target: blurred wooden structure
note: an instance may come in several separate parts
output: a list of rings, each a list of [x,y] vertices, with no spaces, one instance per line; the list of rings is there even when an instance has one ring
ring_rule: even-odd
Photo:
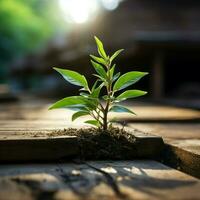
[[[195,0],[189,1],[167,1],[161,0],[153,2],[146,0],[124,0],[117,9],[111,12],[102,11],[96,21],[90,24],[79,26],[74,24],[74,29],[63,38],[59,38],[59,42],[53,41],[41,52],[31,55],[17,63],[13,63],[12,73],[14,78],[17,75],[24,80],[32,76],[42,76],[44,81],[53,73],[52,66],[59,66],[78,70],[83,73],[89,78],[93,72],[89,65],[89,54],[96,52],[93,39],[93,35],[97,35],[104,41],[106,49],[110,52],[122,47],[126,50],[118,61],[119,70],[123,72],[130,70],[138,70],[151,72],[150,74],[140,86],[151,91],[150,95],[157,99],[163,98],[166,95],[184,98],[190,97],[195,98],[200,97],[199,86],[198,66],[200,65],[199,57],[200,49],[200,27],[199,23],[200,19],[200,2]],[[42,84],[47,89],[50,81]],[[31,83],[23,83],[21,83],[31,88]]]

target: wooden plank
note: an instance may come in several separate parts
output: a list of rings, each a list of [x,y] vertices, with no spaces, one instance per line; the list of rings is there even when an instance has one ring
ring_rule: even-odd
[[[5,200],[5,197],[12,200],[37,199],[59,199],[66,200],[91,199],[95,200],[100,199],[150,199],[178,199],[183,200],[196,199],[200,199],[200,181],[197,179],[161,164],[155,161],[147,160],[136,160],[134,161],[96,161],[79,164],[71,163],[49,164],[4,165],[0,165],[0,199]]]
[[[32,162],[37,161],[44,162],[52,160],[60,160],[64,159],[67,160],[72,158],[72,156],[78,158],[82,158],[83,155],[85,159],[90,159],[95,157],[95,152],[87,151],[89,144],[93,145],[93,150],[95,147],[99,151],[105,150],[105,148],[101,147],[97,144],[90,143],[89,141],[80,143],[80,138],[76,137],[63,136],[61,137],[50,136],[48,132],[42,132],[39,134],[36,132],[29,133],[25,131],[25,135],[19,134],[11,136],[10,134],[8,139],[5,135],[0,141],[0,162],[23,162],[27,161]],[[127,154],[126,156],[128,159],[137,158],[148,158],[155,159],[159,156],[161,151],[163,147],[163,141],[161,137],[150,135],[143,134],[142,132],[136,131],[129,129],[129,132],[133,134],[135,138],[134,142],[130,143],[126,142],[128,146],[123,147]],[[123,155],[121,152],[118,156]],[[115,159],[116,156],[112,158]]]
[[[177,124],[171,123],[167,124],[163,123],[129,123],[128,126],[134,129],[138,129],[145,133],[153,134],[156,135],[160,136],[164,138],[164,140],[181,139],[200,139],[200,124],[196,123],[182,124],[175,123]]]
[[[174,140],[167,142],[170,144],[174,146],[176,146],[180,148],[188,151],[197,155],[200,155],[200,139],[186,139],[182,140],[178,139],[180,140]],[[199,163],[200,165],[200,162]]]
[[[14,104],[0,104],[0,139],[3,140],[16,139],[35,138],[36,136],[43,137],[47,136],[50,131],[57,129],[61,129],[71,127],[80,127],[84,126],[83,121],[87,118],[83,118],[76,122],[71,123],[71,116],[72,112],[67,110],[59,110],[47,111],[49,105],[51,105],[47,102],[34,101],[29,103],[25,102]],[[200,126],[198,123],[188,124],[180,123],[182,124],[176,124],[179,122],[198,121],[200,118],[200,112],[187,109],[183,109],[166,106],[159,106],[143,104],[134,104],[129,106],[139,115],[136,117],[130,117],[130,115],[120,114],[120,121],[136,122],[133,127],[135,128],[151,134],[156,134],[163,137],[169,143],[170,140],[179,139],[200,139]],[[158,120],[165,122],[175,122],[177,123],[168,123],[166,124],[162,123],[146,123],[149,122],[154,122]],[[191,149],[184,149],[183,144],[179,147],[184,150],[188,151]],[[118,114],[113,114],[109,116],[112,117],[118,116]],[[198,147],[193,146],[193,150]],[[181,143],[177,144],[177,148]],[[140,122],[146,122],[144,123],[138,123]],[[189,152],[195,154],[195,152]]]
[[[200,119],[200,111],[196,111],[191,109],[179,108],[174,107],[170,106],[162,106],[146,104],[129,103],[126,105],[137,113],[137,116],[133,116],[129,114],[121,113],[120,118],[128,120],[140,121],[141,120],[168,120],[185,120]],[[13,119],[27,119],[31,120],[44,119],[63,119],[70,120],[70,117],[73,112],[69,110],[63,109],[54,110],[48,111],[48,108],[51,104],[47,102],[39,104],[33,103],[24,103],[14,105],[12,104],[4,105],[0,105],[0,120]],[[111,117],[119,117],[119,115],[115,113],[111,113]]]
[[[66,136],[64,137],[45,138],[43,137],[32,139],[22,139],[20,138],[16,139],[4,140],[0,140],[0,161],[1,163],[8,162],[23,162],[28,161],[32,162],[36,161],[45,162],[55,160],[61,160],[67,157],[67,158],[75,156],[80,153],[79,151],[79,147],[77,138],[74,136]]]
[[[107,164],[107,169],[103,164],[103,162],[99,163],[93,162],[91,165],[101,169],[108,172],[111,171],[112,176],[120,179],[117,175],[123,175],[128,178],[122,179],[121,185],[120,183],[122,194],[124,190],[126,194],[130,194],[127,196],[137,199],[149,199],[149,193],[151,197],[150,199],[192,199],[197,199],[200,197],[200,193],[197,191],[193,191],[197,194],[186,194],[191,188],[198,190],[199,186],[198,184],[196,185],[191,182],[191,185],[186,183],[187,177],[182,173],[167,167],[159,163],[152,161],[149,164],[148,161],[138,162],[136,161],[133,166],[132,161],[126,161],[123,163],[117,163],[113,164],[111,163]],[[136,195],[129,190],[131,188],[134,192],[138,195]],[[112,173],[114,170],[118,173]],[[181,187],[185,189],[186,190],[182,190]]]
[[[162,154],[161,161],[170,166],[176,168],[199,178],[200,178],[200,124],[192,123],[194,124],[151,124],[143,124],[137,123],[139,124],[129,124],[130,127],[138,129],[146,133],[154,134],[162,137],[166,144],[166,148],[164,150]]]
[[[20,104],[9,104],[4,106],[0,105],[0,138],[9,138],[9,134],[16,135],[18,131],[20,136],[23,131],[23,136],[25,131],[29,132],[32,131],[48,131],[58,129],[68,128],[69,127],[84,126],[84,121],[89,118],[82,118],[75,122],[71,122],[71,116],[73,112],[64,110],[65,109],[49,111],[47,110],[48,106],[46,103],[22,103]],[[159,124],[150,124],[146,123],[140,124],[138,122],[153,122],[156,120],[166,121],[173,120],[177,120],[185,122],[185,120],[198,120],[200,115],[200,111],[195,111],[188,109],[182,109],[170,107],[162,106],[154,106],[142,104],[135,107],[133,106],[129,106],[139,115],[136,117],[130,117],[130,115],[126,115],[120,114],[120,121],[135,121],[135,127],[142,127],[142,130],[148,127],[148,130],[151,129],[161,132],[162,128],[163,127],[159,128]],[[171,126],[170,124],[169,128],[172,127],[170,131],[176,130],[176,134],[170,134],[176,137],[182,134],[181,130],[186,131],[186,129],[179,130],[179,126]],[[114,117],[118,116],[118,114],[113,114],[109,117]],[[197,133],[194,133],[191,132],[192,135]],[[185,126],[182,123],[181,126]],[[164,134],[164,131],[161,133]]]
[[[163,163],[164,163],[170,166],[178,169],[182,171],[198,178],[200,178],[200,140],[196,140],[194,139],[188,140],[171,140],[167,142],[163,151],[161,158]]]

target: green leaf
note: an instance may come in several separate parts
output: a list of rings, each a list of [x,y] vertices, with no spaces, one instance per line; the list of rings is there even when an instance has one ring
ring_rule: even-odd
[[[91,97],[98,98],[99,96],[99,94],[101,90],[104,85],[104,83],[101,84],[96,88],[92,91],[91,96]]]
[[[130,98],[134,98],[145,95],[147,92],[146,91],[136,90],[128,90],[126,91],[121,94],[116,98],[118,101],[122,101],[127,99]]]
[[[91,62],[94,68],[99,75],[106,79],[107,79],[107,75],[105,70],[100,64],[95,62],[92,60],[91,61]]]
[[[104,65],[105,67],[107,65],[106,61],[102,58],[94,56],[95,55],[90,55],[91,58],[97,62]]]
[[[66,80],[70,83],[78,86],[82,86],[86,89],[88,89],[88,84],[86,79],[85,76],[82,75],[77,72],[70,70],[63,69],[57,68],[53,68],[57,71],[63,76],[65,80]]]
[[[121,49],[119,50],[118,50],[111,56],[110,61],[111,63],[121,52],[125,49]]]
[[[72,97],[67,97],[60,100],[55,103],[49,108],[50,110],[53,109],[62,108],[66,108],[72,106],[79,106],[86,105],[87,103],[84,97],[76,96],[70,96]]]
[[[114,96],[110,96],[110,97],[107,95],[105,95],[101,97],[103,98],[103,99],[107,101],[109,98],[112,102],[113,100],[114,102],[115,98]]]
[[[103,44],[96,36],[94,37],[96,42],[99,55],[105,59],[107,59],[107,56],[104,49]]]
[[[93,125],[99,127],[100,125],[98,121],[96,120],[88,120],[83,123],[85,123]]]
[[[88,97],[90,95],[88,93],[82,92],[79,94],[84,97]]]
[[[114,82],[117,78],[118,80],[118,76],[119,77],[121,73],[119,71],[118,73],[114,75],[112,82]]]
[[[87,105],[73,105],[75,106],[70,106],[66,108],[73,111],[86,111],[90,110],[89,106],[88,108]]]
[[[80,88],[79,91],[83,91],[88,92],[89,89],[84,88]]]
[[[106,79],[105,79],[102,77],[96,74],[92,74],[95,76],[99,78],[99,80],[104,81],[102,82],[107,82]]]
[[[100,80],[98,78],[93,85],[91,91],[93,91],[96,87],[98,83]]]
[[[75,113],[72,115],[72,121],[73,121],[82,116],[89,115],[89,112],[85,111],[79,111]]]
[[[109,99],[108,96],[109,95],[105,95],[101,97],[105,100],[108,100]]]
[[[119,105],[115,105],[114,107],[113,105],[109,111],[110,112],[125,112],[130,113],[136,115],[134,112],[129,109],[125,107],[120,105],[119,107]]]
[[[119,78],[115,83],[113,88],[115,92],[116,91],[117,91],[125,88],[135,83],[140,80],[143,76],[147,75],[149,73],[144,72],[134,71],[130,72],[124,74],[120,77]]]
[[[113,76],[115,70],[115,66],[117,65],[114,64],[111,69],[107,72],[107,76],[110,72],[110,77],[112,80]]]

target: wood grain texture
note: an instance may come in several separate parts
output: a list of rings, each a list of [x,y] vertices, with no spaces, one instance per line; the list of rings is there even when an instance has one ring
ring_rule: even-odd
[[[5,200],[5,198],[14,200],[35,199],[53,199],[55,200],[92,199],[96,200],[101,199],[127,199],[131,200],[140,199],[178,199],[182,200],[191,199],[200,199],[200,181],[190,176],[184,174],[178,171],[165,166],[157,162],[149,160],[136,160],[134,161],[94,161],[83,163],[38,164],[16,165],[4,165],[0,166],[0,199]]]
[[[17,135],[25,137],[25,132],[38,132],[42,131],[44,132],[53,130],[66,128],[73,127],[81,127],[85,126],[84,121],[89,117],[83,117],[78,120],[74,122],[71,122],[71,115],[74,113],[70,110],[62,109],[53,110],[49,111],[50,102],[38,100],[30,101],[30,98],[29,101],[24,101],[12,104],[0,104],[0,139],[12,137]],[[195,111],[190,109],[186,109],[176,108],[169,106],[162,106],[147,104],[128,104],[129,107],[137,113],[137,116],[133,116],[133,115],[120,113],[120,115],[115,113],[110,113],[110,118],[117,117],[120,123],[135,122],[135,128],[142,128],[142,130],[149,129],[153,129],[154,132],[161,132],[162,128],[163,127],[159,128],[161,122],[175,122],[174,126],[170,125],[169,128],[177,134],[170,135],[176,137],[187,131],[188,127],[188,121],[195,121],[200,120],[200,111]],[[194,132],[190,135],[200,135],[200,134],[196,133],[199,128],[196,122]],[[181,126],[177,125],[176,122],[182,122],[187,123],[187,125],[182,123]],[[164,137],[165,131],[162,131]],[[151,121],[151,124],[146,123]]]
[[[157,162],[149,160],[133,161],[98,161],[82,163],[67,163],[47,164],[36,164],[0,165],[0,200],[18,200],[53,199],[57,200],[90,199],[134,199],[200,199],[200,184],[199,180]],[[138,129],[144,132],[164,137],[165,142],[170,143],[174,148],[173,152],[181,158],[187,158],[182,160],[183,166],[192,166],[193,160],[182,152],[186,150],[193,155],[198,153],[199,149],[199,132],[200,128],[198,123],[196,123],[200,116],[200,112],[187,109],[181,109],[172,107],[137,104],[130,106],[139,116],[133,116],[124,114],[120,115],[120,122],[127,121],[130,128]],[[49,131],[71,127],[82,127],[84,118],[72,123],[70,120],[72,112],[67,110],[60,110],[48,111],[47,109],[50,104],[47,102],[33,101],[10,104],[0,104],[0,141],[28,139],[37,137],[42,138],[46,137]],[[199,171],[199,166],[196,162],[196,168],[190,167],[194,170]],[[53,148],[51,154],[46,152],[51,159]],[[137,134],[138,137],[144,137],[144,135]],[[109,117],[114,117],[118,115],[114,114]],[[27,158],[30,154],[27,151]],[[142,148],[147,148],[144,144]],[[194,119],[195,123],[191,123]],[[168,122],[167,124],[160,122]],[[38,150],[38,153],[43,153]]]
[[[145,124],[141,123],[134,124],[132,123],[128,125],[132,128],[135,128],[140,130],[145,133],[153,134],[159,136],[161,136],[166,144],[166,147],[163,152],[161,159],[164,163],[172,167],[177,168],[182,171],[189,174],[194,176],[200,178],[200,124],[196,123],[184,124],[177,124],[179,123],[174,124],[154,123],[155,124],[149,123]]]

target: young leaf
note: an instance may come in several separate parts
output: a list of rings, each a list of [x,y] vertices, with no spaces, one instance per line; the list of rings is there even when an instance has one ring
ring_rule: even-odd
[[[88,92],[89,89],[84,88],[80,88],[79,91],[83,91]]]
[[[125,88],[135,83],[140,80],[143,76],[147,75],[149,73],[144,72],[134,71],[130,72],[124,74],[120,77],[119,78],[115,83],[113,89],[115,91],[117,91]]]
[[[107,75],[104,68],[98,63],[97,63],[92,60],[91,61],[91,62],[97,73],[102,77],[106,79],[107,79]]]
[[[98,78],[93,85],[91,91],[93,91],[96,87],[98,83],[99,82],[101,81],[99,80]]]
[[[99,96],[99,94],[101,90],[104,85],[104,83],[103,83],[100,85],[92,91],[91,96],[91,97],[98,98]]]
[[[112,82],[113,82],[119,77],[121,73],[119,71],[118,73],[114,75]]]
[[[82,92],[81,91],[80,96],[86,97],[89,97],[89,94],[84,92]]]
[[[99,127],[100,124],[99,123],[97,120],[88,120],[83,123],[85,123],[93,125]]]
[[[82,116],[89,115],[89,112],[85,111],[79,111],[75,113],[72,115],[72,121],[73,121]]]
[[[92,74],[95,76],[99,78],[99,80],[104,81],[102,82],[107,82],[105,81],[107,80],[102,77],[96,74]]]
[[[120,105],[121,106],[117,105],[115,105],[111,107],[109,111],[110,112],[125,112],[130,113],[136,115],[134,112],[129,109],[125,107]]]
[[[49,110],[53,109],[62,108],[66,108],[72,106],[80,106],[85,105],[88,103],[86,102],[84,97],[76,96],[70,96],[72,97],[67,97],[62,99],[59,101],[58,101],[52,105],[49,109]]]
[[[110,74],[110,79],[113,79],[113,75],[115,70],[115,66],[117,65],[114,64],[111,69],[107,72],[107,75]]]
[[[96,37],[94,37],[96,42],[99,55],[105,59],[107,59],[107,56],[104,49],[102,42],[95,36]]]
[[[108,96],[109,95],[105,95],[101,97],[105,100],[108,100],[109,99]]]
[[[146,91],[136,90],[128,90],[126,91],[121,94],[116,98],[118,101],[122,101],[127,99],[130,98],[134,98],[145,95],[147,92]]]
[[[121,52],[125,49],[121,49],[119,50],[118,50],[111,56],[110,61],[111,63]]]
[[[93,55],[90,55],[91,58],[97,62],[104,65],[105,67],[107,63],[106,62],[103,58],[97,57]]]
[[[77,72],[70,70],[63,69],[57,68],[53,68],[57,71],[63,76],[65,80],[66,80],[70,83],[78,86],[82,86],[86,89],[88,89],[88,84],[86,79],[85,76],[82,75]]]

